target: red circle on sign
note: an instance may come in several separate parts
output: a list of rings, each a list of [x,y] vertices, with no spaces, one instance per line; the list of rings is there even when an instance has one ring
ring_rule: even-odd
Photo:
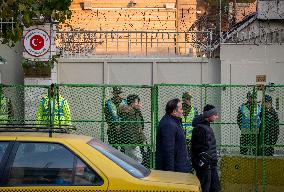
[[[44,40],[42,36],[38,35],[33,35],[35,36],[31,37],[30,42],[30,46],[35,50],[39,50],[43,48],[44,46]]]
[[[35,57],[39,57],[44,55],[50,50],[51,42],[50,36],[49,36],[47,32],[41,29],[39,29],[35,28],[28,31],[25,35],[23,39],[23,44],[25,49],[28,54]]]

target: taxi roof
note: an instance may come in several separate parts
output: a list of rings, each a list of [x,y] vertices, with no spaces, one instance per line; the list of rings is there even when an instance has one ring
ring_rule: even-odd
[[[43,139],[45,140],[49,138],[56,139],[65,139],[70,140],[68,139],[75,140],[79,140],[87,142],[91,140],[92,138],[92,137],[81,135],[72,134],[62,133],[52,133],[52,137],[49,137],[49,134],[45,132],[0,132],[0,138],[3,137],[16,137],[27,138],[31,138],[31,140],[36,138],[37,140],[42,138]]]

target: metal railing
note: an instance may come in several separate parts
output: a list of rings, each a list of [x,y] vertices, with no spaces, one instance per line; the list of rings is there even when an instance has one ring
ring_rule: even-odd
[[[210,54],[210,47],[212,35],[210,31],[194,32],[159,32],[137,31],[58,31],[56,37],[56,47],[60,50],[62,57],[66,58],[89,57],[101,55],[138,56],[202,56]]]
[[[284,43],[284,29],[277,29],[279,30],[262,31],[258,31],[238,32],[233,35],[227,34],[225,36],[225,40],[227,37],[226,43],[233,43],[252,44],[280,44]]]
[[[4,25],[8,25],[11,29],[12,31],[14,28],[14,22],[15,24],[13,17],[12,19],[7,21],[8,20],[3,20],[3,18],[0,18],[0,31],[1,33]]]
[[[230,34],[229,32],[224,34],[221,40],[221,43],[232,44],[248,44],[263,45],[280,44],[280,45],[284,43],[284,29],[277,29],[279,30],[263,31],[246,31],[248,32],[241,31],[234,33]],[[211,49],[210,53],[212,52],[220,46],[220,40],[216,40],[218,41],[214,41],[211,45]]]

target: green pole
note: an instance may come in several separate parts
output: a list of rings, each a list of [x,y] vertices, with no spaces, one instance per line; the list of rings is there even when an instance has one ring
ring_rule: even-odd
[[[200,86],[200,112],[202,112],[203,106],[203,87]]]
[[[102,89],[102,93],[101,106],[102,109],[101,114],[101,120],[102,118],[101,125],[101,133],[100,138],[101,136],[101,141],[104,141],[104,126],[105,118],[104,114],[105,110],[105,87],[103,86],[100,88]]]
[[[204,85],[204,90],[205,88],[204,92],[205,90],[204,101],[204,106],[207,104],[207,87],[208,86]],[[201,108],[202,110],[203,108],[204,107]]]
[[[262,91],[262,115],[261,120],[262,124],[261,129],[261,135],[260,133],[261,138],[261,142],[260,146],[262,157],[262,170],[263,168],[262,177],[262,191],[265,192],[266,192],[267,181],[266,172],[266,159],[264,158],[265,154],[265,148],[264,150],[265,142],[264,144],[265,132],[265,100],[266,86],[265,86]]]
[[[1,106],[0,107],[2,108],[2,103],[3,89],[3,85],[1,82],[0,87],[0,102]],[[2,124],[4,122],[2,118],[0,123]],[[1,109],[1,110],[2,110],[3,109]]]
[[[257,155],[258,143],[257,138],[252,138],[252,136],[255,136],[254,132],[253,132],[255,128],[255,123],[257,123],[257,122],[253,122],[252,117],[254,117],[255,106],[256,108],[257,106],[256,104],[257,100],[256,101],[257,94],[255,87],[256,89],[255,85],[253,88],[252,97],[252,104],[250,106],[250,132],[249,147],[249,153],[250,155],[250,151],[253,156],[253,149],[255,146],[255,153],[256,153],[254,157],[254,165],[255,175],[254,173],[255,187],[256,191],[258,191],[258,160]],[[255,143],[255,145],[254,147],[252,143]],[[254,124],[254,126],[251,125]],[[255,142],[252,141],[255,140]],[[257,119],[255,120],[257,121]]]
[[[52,123],[51,107],[51,93],[50,95],[51,90],[51,86],[49,86],[48,89],[48,102],[49,116],[49,127],[51,127]]]
[[[60,110],[59,96],[60,92],[59,94],[59,85],[55,84],[55,90],[57,105],[57,110],[58,108],[57,112],[57,116],[59,121],[58,120],[59,124],[59,128],[61,128],[61,118],[59,114],[60,114],[59,108]],[[53,108],[54,111],[53,112],[55,113],[55,102],[54,105],[54,110]],[[53,117],[54,119],[54,114]]]
[[[157,105],[158,97],[158,87],[159,86],[155,85],[151,88],[151,150],[152,150],[151,154],[152,158],[151,156],[150,168],[155,168],[155,160],[156,142],[156,131],[158,123],[158,103]]]

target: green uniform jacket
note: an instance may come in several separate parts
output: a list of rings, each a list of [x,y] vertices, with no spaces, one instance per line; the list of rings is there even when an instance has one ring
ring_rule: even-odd
[[[5,124],[9,122],[12,118],[13,111],[12,109],[12,105],[10,99],[6,98],[7,97],[2,96],[0,102],[0,124]]]
[[[186,135],[186,139],[189,140],[191,140],[193,127],[192,124],[193,119],[198,115],[198,112],[196,108],[195,107],[191,107],[189,111],[188,110],[185,116],[185,112],[183,115],[182,118],[182,125]]]
[[[129,106],[123,106],[119,107],[119,117],[120,115],[122,121],[128,121],[126,122],[121,122],[122,133],[122,140],[123,144],[144,144],[142,143],[146,141],[146,138],[143,131],[144,129],[144,120],[141,111],[137,109],[134,109]]]
[[[49,123],[56,125],[71,125],[71,118],[70,109],[67,101],[68,100],[64,99],[60,94],[59,99],[57,97],[53,99],[49,100],[48,96],[45,96],[41,101],[38,108],[36,116],[36,123],[39,124],[51,124]]]

